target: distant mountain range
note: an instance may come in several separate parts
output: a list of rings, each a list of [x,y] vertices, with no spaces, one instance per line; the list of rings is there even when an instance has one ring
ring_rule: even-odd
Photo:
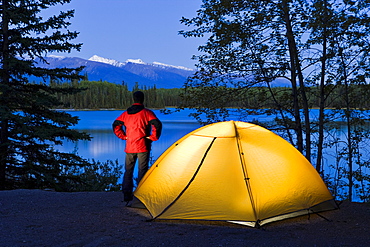
[[[181,88],[184,84],[189,76],[194,74],[195,70],[180,66],[174,66],[156,62],[150,63],[146,63],[139,59],[129,59],[123,62],[105,58],[95,55],[88,59],[85,59],[74,57],[50,56],[46,57],[48,64],[42,64],[41,66],[48,68],[62,68],[60,67],[75,68],[81,66],[86,66],[82,72],[87,74],[89,81],[105,81],[118,84],[122,84],[123,82],[128,85],[129,91],[133,88],[136,82],[138,82],[139,86],[146,86],[151,87],[155,85],[158,88]],[[288,82],[284,79],[278,79],[273,82],[273,86],[289,86]],[[42,80],[35,78],[28,78],[32,81],[37,81]]]
[[[118,84],[126,83],[130,89],[138,82],[140,86],[152,86],[156,85],[157,88],[180,88],[186,82],[187,78],[195,73],[195,70],[180,66],[174,66],[156,62],[152,63],[146,63],[139,59],[130,59],[125,62],[121,62],[114,60],[101,57],[95,55],[88,59],[84,59],[76,57],[48,56],[46,59],[49,64],[43,64],[42,67],[53,68],[57,68],[66,67],[73,68],[81,66],[86,66],[82,72],[87,74],[89,81],[105,81]],[[30,78],[31,81],[38,81],[34,78]]]

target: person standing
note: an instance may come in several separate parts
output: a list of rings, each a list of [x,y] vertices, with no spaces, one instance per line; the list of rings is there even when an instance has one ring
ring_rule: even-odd
[[[122,190],[124,194],[124,200],[128,205],[133,199],[133,173],[136,161],[138,160],[138,178],[137,182],[139,183],[147,171],[149,162],[152,141],[157,141],[160,137],[162,129],[162,124],[161,122],[152,111],[144,107],[144,93],[140,91],[133,92],[133,99],[134,103],[115,120],[112,125],[114,134],[119,138],[126,141],[125,154],[126,152],[125,163],[125,171],[122,186]]]

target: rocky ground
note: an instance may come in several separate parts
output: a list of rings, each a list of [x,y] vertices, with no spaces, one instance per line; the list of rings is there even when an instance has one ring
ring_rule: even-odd
[[[12,247],[21,246],[153,246],[370,246],[370,204],[342,202],[339,210],[321,213],[324,218],[317,215],[305,216],[272,223],[258,229],[223,222],[193,221],[148,221],[150,217],[147,210],[125,207],[120,192],[88,192],[66,193],[36,190],[15,190],[11,191],[0,191],[0,246]]]

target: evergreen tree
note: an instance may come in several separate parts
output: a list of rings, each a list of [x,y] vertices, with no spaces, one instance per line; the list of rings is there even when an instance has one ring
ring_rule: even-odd
[[[64,112],[52,110],[52,108],[61,104],[55,97],[55,93],[67,94],[79,91],[71,88],[61,88],[51,87],[45,83],[28,83],[27,76],[43,77],[45,82],[49,79],[53,81],[80,79],[79,73],[82,68],[73,69],[69,68],[47,69],[43,68],[44,58],[49,52],[69,52],[74,49],[80,50],[81,44],[74,44],[69,42],[77,37],[78,33],[70,31],[66,28],[71,24],[67,21],[74,16],[74,11],[61,12],[57,15],[44,19],[40,15],[41,11],[55,5],[68,3],[72,0],[1,0],[0,46],[1,44],[0,106],[0,189],[22,188],[38,188],[49,187],[61,190],[73,176],[63,176],[65,170],[75,167],[88,165],[88,162],[77,155],[72,153],[63,153],[53,148],[55,144],[61,144],[62,139],[74,141],[91,139],[88,135],[69,128],[77,123],[78,119]]]

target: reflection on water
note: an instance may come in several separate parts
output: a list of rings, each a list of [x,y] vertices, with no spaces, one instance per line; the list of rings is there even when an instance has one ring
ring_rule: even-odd
[[[113,134],[112,127],[113,122],[123,111],[70,111],[69,113],[80,118],[79,124],[75,128],[88,133],[94,138],[90,141],[80,141],[76,143],[66,141],[60,146],[55,148],[63,152],[72,152],[77,151],[78,154],[84,158],[104,162],[108,160],[118,160],[120,166],[124,164],[125,154],[124,156],[125,141],[119,139]],[[151,156],[154,161],[170,146],[179,139],[185,135],[201,126],[194,120],[188,116],[190,112],[189,110],[182,111],[178,113],[167,115],[161,114],[159,110],[154,111],[157,116],[163,123],[163,129],[161,138],[157,141],[153,143]],[[332,169],[328,166],[336,162],[335,156],[337,152],[336,148],[329,149],[328,148],[325,153],[324,161],[325,173],[333,177],[332,172],[337,173],[338,169]],[[269,121],[273,120],[273,116],[250,116],[251,119]],[[346,135],[340,127],[335,135],[338,140],[346,140]],[[360,149],[364,158],[369,157],[369,152],[366,148]],[[339,145],[346,145],[346,142],[340,142]],[[368,174],[368,170],[363,173]]]
[[[77,151],[78,154],[84,158],[103,162],[107,160],[114,160],[118,159],[120,164],[124,164],[124,155],[125,141],[121,140],[114,135],[111,127],[113,122],[123,111],[72,111],[71,114],[80,118],[80,122],[75,128],[88,133],[94,138],[90,141],[80,141],[76,143],[65,141],[62,146],[58,146],[55,148],[63,152],[70,152]],[[151,155],[154,160],[158,158],[167,148],[183,136],[192,131],[200,127],[200,125],[195,121],[189,121],[188,113],[184,113],[175,115],[163,115],[158,111],[154,111],[163,124],[163,128],[161,137],[158,141],[153,142]]]
[[[75,149],[79,155],[87,159],[94,159],[103,162],[107,160],[114,160],[119,159],[120,164],[123,164],[124,155],[125,141],[120,140],[113,134],[112,127],[113,121],[124,111],[110,110],[100,111],[69,111],[69,113],[80,118],[78,125],[74,128],[87,132],[93,137],[92,141],[81,141],[74,143],[65,141],[62,146],[57,146],[56,148],[64,152],[73,152]],[[200,127],[200,126],[196,121],[189,117],[191,110],[186,110],[172,114],[166,115],[162,114],[159,110],[153,110],[157,116],[163,123],[163,129],[161,139],[153,143],[152,150],[152,156],[155,161],[169,146],[186,134]],[[256,119],[260,121],[271,121],[274,116],[266,116],[261,115],[257,116],[250,116],[251,119]],[[341,139],[346,137],[340,136],[337,138]]]

